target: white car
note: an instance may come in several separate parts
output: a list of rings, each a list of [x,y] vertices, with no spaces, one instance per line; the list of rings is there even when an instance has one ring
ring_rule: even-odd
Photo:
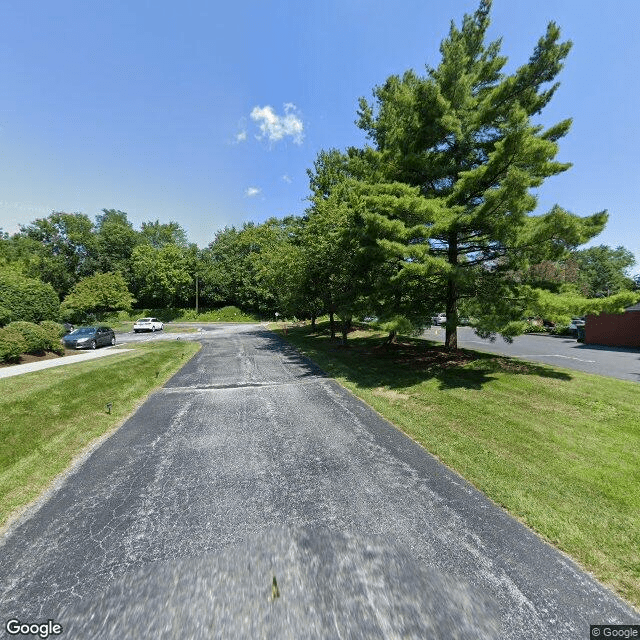
[[[159,330],[163,330],[163,323],[156,318],[141,318],[136,321],[133,326],[134,333],[145,331],[149,331],[154,332]]]
[[[441,326],[446,324],[446,313],[440,313],[438,314],[432,318],[432,324],[437,326]]]

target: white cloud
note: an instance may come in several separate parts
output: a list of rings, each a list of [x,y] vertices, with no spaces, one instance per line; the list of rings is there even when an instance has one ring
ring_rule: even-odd
[[[286,174],[282,176],[282,180],[287,183],[292,183],[292,179]]]
[[[250,115],[251,119],[258,123],[261,133],[259,139],[265,137],[271,142],[281,141],[285,136],[290,136],[295,144],[301,144],[304,136],[304,126],[302,121],[297,114],[297,110],[294,104],[287,102],[284,106],[284,115],[277,115],[271,106],[267,105],[263,107],[255,106]]]
[[[237,134],[235,138],[236,142],[242,142],[246,140],[247,138],[247,132],[246,130],[242,130]]]
[[[248,187],[245,191],[245,196],[248,197],[254,197],[260,194],[261,193],[261,189],[256,187]]]

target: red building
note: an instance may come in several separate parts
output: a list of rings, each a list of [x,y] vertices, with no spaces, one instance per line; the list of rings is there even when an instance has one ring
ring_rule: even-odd
[[[640,303],[627,308],[623,314],[602,313],[598,315],[590,315],[586,316],[585,333],[585,344],[597,344],[609,346],[640,347]]]

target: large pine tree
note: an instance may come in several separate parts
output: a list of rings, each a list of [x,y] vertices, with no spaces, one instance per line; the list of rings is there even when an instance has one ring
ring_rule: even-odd
[[[502,71],[508,59],[500,54],[500,40],[485,44],[491,1],[482,0],[475,14],[465,16],[460,29],[452,23],[448,37],[440,44],[441,62],[422,77],[411,71],[392,77],[374,91],[373,105],[361,98],[358,124],[374,143],[386,180],[416,187],[425,204],[414,209],[399,207],[390,213],[371,205],[369,217],[386,252],[401,260],[402,269],[410,270],[413,278],[419,269],[430,286],[435,282],[447,314],[446,346],[456,349],[459,302],[464,299],[478,320],[477,331],[485,335],[500,333],[506,337],[518,332],[513,321],[519,319],[527,302],[527,290],[518,276],[533,263],[562,257],[566,251],[587,241],[602,230],[607,218],[605,211],[582,219],[556,206],[547,215],[531,216],[538,202],[531,190],[540,186],[545,179],[567,170],[571,164],[557,162],[558,140],[568,132],[571,122],[568,118],[547,129],[533,120],[550,101],[558,86],[556,79],[572,44],[560,41],[560,29],[551,22],[527,63],[509,75]]]

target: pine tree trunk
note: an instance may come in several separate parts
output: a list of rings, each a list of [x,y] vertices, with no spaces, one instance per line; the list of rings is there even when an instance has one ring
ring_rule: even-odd
[[[447,281],[446,308],[446,321],[445,348],[448,350],[457,350],[457,329],[458,319],[457,306],[458,292],[454,274],[449,274]],[[450,233],[449,239],[448,258],[449,263],[453,265],[458,265],[457,233]]]

